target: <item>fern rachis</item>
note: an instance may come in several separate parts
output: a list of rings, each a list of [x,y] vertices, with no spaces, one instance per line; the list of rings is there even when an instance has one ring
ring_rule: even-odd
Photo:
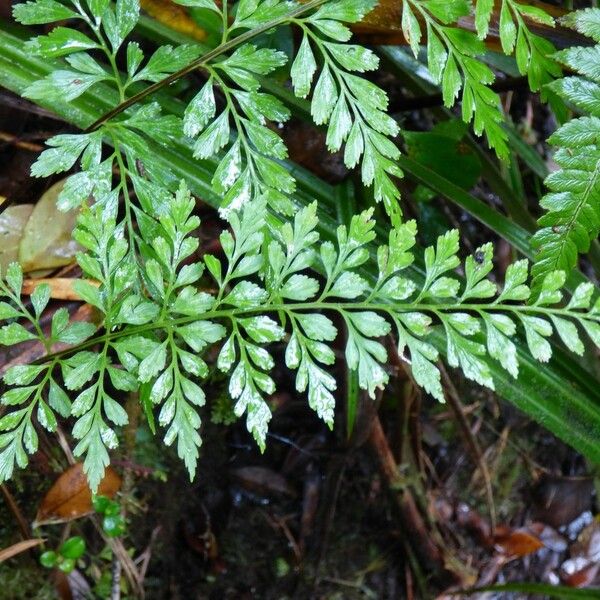
[[[577,265],[578,254],[588,252],[591,244],[600,234],[600,153],[597,146],[600,135],[600,74],[597,67],[600,45],[584,48],[571,48],[557,53],[557,59],[579,75],[570,76],[550,84],[551,89],[577,110],[585,115],[567,122],[550,138],[550,142],[559,147],[555,155],[555,161],[561,168],[549,176],[545,183],[552,192],[542,199],[541,204],[547,212],[539,221],[541,228],[531,241],[538,252],[533,270],[534,286],[538,286],[548,272],[557,269],[569,271]],[[600,12],[596,8],[576,13],[569,19],[573,26],[600,43]]]

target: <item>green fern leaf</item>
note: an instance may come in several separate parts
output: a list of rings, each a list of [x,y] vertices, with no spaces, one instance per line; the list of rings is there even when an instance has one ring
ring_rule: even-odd
[[[600,72],[598,68],[599,46],[582,48],[571,48],[555,54],[557,60],[580,75],[565,78],[550,84],[550,88],[577,110],[588,115],[570,121],[561,127],[548,141],[559,148],[555,155],[555,161],[561,168],[549,176],[545,182],[551,192],[542,199],[541,205],[547,212],[539,221],[540,229],[531,240],[537,252],[533,272],[535,293],[539,291],[542,282],[549,273],[558,269],[569,272],[576,266],[579,254],[588,252],[592,241],[596,239],[600,231],[600,149],[598,145],[600,138]],[[590,35],[595,39],[600,39],[600,9],[575,12],[567,20],[573,27]]]

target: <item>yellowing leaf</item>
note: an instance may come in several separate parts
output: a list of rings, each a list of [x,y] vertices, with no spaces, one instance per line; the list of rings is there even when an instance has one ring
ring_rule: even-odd
[[[34,207],[30,204],[23,205],[9,206],[5,211],[0,214],[0,270],[4,272],[10,263],[18,261],[19,247],[23,234],[25,226],[31,215]]]
[[[169,0],[141,0],[141,6],[146,13],[161,23],[180,33],[187,35],[199,41],[205,40],[207,36],[206,32],[196,24],[183,7],[175,4]]]
[[[57,209],[56,200],[64,185],[64,180],[53,185],[40,199],[34,208],[24,230],[19,249],[18,259],[25,272],[51,269],[72,263],[76,254],[80,249],[79,245],[71,238],[78,214],[78,210],[62,212]]]

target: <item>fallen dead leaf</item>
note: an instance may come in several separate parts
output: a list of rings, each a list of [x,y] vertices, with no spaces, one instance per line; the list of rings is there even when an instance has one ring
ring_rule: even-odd
[[[18,261],[19,247],[23,234],[24,228],[32,213],[34,206],[30,204],[24,204],[22,205],[10,206],[0,214],[0,268],[3,272],[10,263]]]
[[[22,295],[30,295],[40,284],[48,284],[50,288],[50,296],[52,299],[68,301],[82,301],[81,297],[74,290],[74,283],[80,279],[76,278],[63,278],[58,277],[54,278],[28,279],[23,282]],[[85,280],[92,285],[99,286],[99,283],[92,280]]]
[[[507,556],[514,558],[519,558],[531,554],[545,546],[537,536],[524,529],[512,529],[506,526],[500,526],[495,529],[493,541],[495,549]]]
[[[146,13],[161,23],[180,33],[187,35],[199,41],[205,40],[207,36],[206,31],[199,27],[182,6],[175,4],[169,0],[141,0],[141,5]]]
[[[66,212],[59,211],[56,204],[58,196],[63,188],[65,180],[57,183],[44,193],[35,206],[25,226],[19,248],[19,260],[25,272],[45,270],[72,263],[76,254],[81,248],[72,238],[72,232],[75,226],[79,210],[73,210]]]
[[[26,551],[43,543],[44,539],[39,538],[21,541],[15,544],[0,551],[0,563],[1,563],[13,557]]]
[[[81,463],[76,463],[63,472],[50,489],[42,501],[35,519],[35,526],[67,522],[93,513],[92,494]],[[114,498],[121,485],[121,478],[112,468],[108,467],[98,489],[98,495]]]

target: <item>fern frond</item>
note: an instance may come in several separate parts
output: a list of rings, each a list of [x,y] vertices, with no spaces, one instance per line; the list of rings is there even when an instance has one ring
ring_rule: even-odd
[[[288,58],[282,51],[258,47],[250,42],[272,22],[274,26],[297,25],[304,35],[291,68],[291,77],[297,97],[311,96],[311,112],[316,125],[328,125],[327,147],[333,153],[345,144],[345,163],[350,169],[360,165],[363,184],[373,186],[375,199],[382,202],[394,221],[400,221],[399,192],[392,178],[403,176],[395,161],[400,152],[392,139],[400,132],[397,123],[387,113],[387,93],[360,75],[377,68],[379,61],[373,52],[348,41],[352,35],[347,25],[361,20],[376,4],[375,0],[331,0],[315,8],[281,0],[238,1],[233,21],[229,23],[228,2],[219,7],[211,0],[180,0],[180,4],[213,10],[223,17],[222,44],[210,54],[215,57],[201,64],[208,79],[186,108],[182,131],[193,140],[194,156],[199,159],[213,158],[225,150],[212,181],[213,192],[222,197],[221,212],[223,216],[253,200],[264,196],[273,210],[290,217],[295,209],[290,197],[295,191],[295,179],[280,162],[287,157],[287,147],[271,125],[285,123],[291,112],[278,98],[261,90],[261,78],[286,65]],[[139,2],[117,1],[114,11],[109,4],[74,2],[67,14],[86,23],[95,39],[69,27],[57,27],[47,36],[39,36],[28,43],[31,51],[43,57],[64,56],[72,69],[58,71],[30,86],[25,95],[32,99],[74,99],[99,82],[113,82],[123,103],[132,83],[158,82],[194,63],[199,57],[199,45],[160,46],[146,62],[138,43],[124,41],[138,19]],[[116,144],[126,153],[136,189],[143,186],[132,165],[149,154],[143,137],[166,141],[178,132],[173,116],[164,131],[153,122],[158,114],[142,107],[133,118],[114,119],[93,133]],[[42,0],[37,0],[15,11],[15,17],[23,23],[52,22],[65,12],[51,12]],[[49,143],[63,146],[54,155],[74,157],[78,145],[65,148],[67,140],[59,139]],[[110,69],[93,59],[85,50],[99,50],[105,53]],[[127,73],[122,75],[116,67],[118,53],[126,54]],[[168,172],[154,178],[162,186],[171,179]],[[56,167],[66,171],[77,158]],[[48,168],[35,170],[36,175],[50,172]],[[89,185],[98,178],[95,172],[89,176]]]
[[[550,27],[555,27],[554,19],[542,9],[538,7],[520,3],[513,0],[502,0],[500,7],[498,26],[502,48],[505,54],[509,56],[515,56],[519,72],[528,77],[529,85],[533,91],[541,91],[544,85],[552,81],[561,74],[560,66],[551,58],[555,50],[551,42],[531,32],[526,23],[525,19]],[[480,39],[485,39],[488,34],[491,19],[495,4],[493,0],[476,0],[476,27]]]
[[[557,53],[556,59],[578,75],[566,77],[550,84],[550,88],[578,112],[585,115],[567,122],[548,141],[558,147],[554,160],[561,168],[547,177],[546,184],[551,192],[542,199],[541,205],[547,212],[539,221],[540,229],[532,239],[532,244],[537,251],[533,268],[534,288],[538,289],[545,276],[553,270],[559,269],[569,272],[576,266],[579,254],[588,252],[592,241],[598,237],[600,230],[600,73],[599,67],[600,45],[589,47],[570,48]],[[600,43],[600,9],[589,9],[572,13],[567,22],[581,32]]]
[[[427,38],[427,60],[429,70],[435,82],[442,86],[444,104],[451,108],[460,97],[463,120],[468,123],[472,122],[475,133],[480,136],[485,133],[490,147],[503,159],[508,155],[507,135],[503,127],[504,120],[499,97],[490,87],[496,79],[494,73],[481,59],[486,50],[482,40],[487,37],[495,4],[492,0],[476,0],[476,20],[477,34],[456,27],[460,18],[468,16],[473,8],[468,0],[450,0],[446,2],[429,2],[425,0],[408,0],[402,4],[402,27],[405,38],[409,41],[413,53],[417,58],[424,32]],[[549,57],[555,50],[550,42],[532,33],[525,22],[525,17],[550,26],[554,25],[553,19],[539,8],[521,4],[512,0],[502,0],[498,25],[503,51],[509,56],[515,56],[520,73],[527,76],[532,90],[539,91],[542,86],[560,75],[560,67]]]
[[[474,131],[478,135],[485,133],[490,147],[502,158],[508,157],[507,134],[502,128],[503,116],[500,109],[500,97],[489,87],[496,79],[491,69],[477,58],[485,53],[485,47],[482,41],[473,33],[458,29],[455,25],[458,19],[469,14],[471,9],[470,3],[465,0],[451,0],[447,2],[428,2],[421,0],[408,0],[403,2],[402,25],[404,36],[409,42],[413,52],[417,58],[423,33],[419,19],[425,23],[427,38],[427,52],[428,66],[435,82],[442,85],[444,104],[448,107],[453,106],[460,95],[462,103],[462,115],[465,122],[473,122]]]
[[[436,398],[443,400],[437,351],[428,338],[433,326],[441,325],[446,334],[448,363],[479,384],[495,389],[488,361],[495,360],[514,377],[518,376],[519,360],[513,338],[519,327],[525,334],[531,354],[539,361],[549,361],[553,350],[547,338],[556,333],[573,353],[582,354],[584,347],[578,333],[583,330],[600,347],[600,301],[592,306],[593,284],[579,286],[568,305],[561,307],[564,272],[549,273],[535,302],[529,305],[528,266],[524,260],[510,266],[501,292],[491,278],[493,245],[483,245],[463,262],[464,281],[454,273],[460,267],[458,230],[450,231],[425,250],[426,281],[420,286],[406,274],[413,261],[417,229],[414,220],[392,229],[387,243],[377,248],[378,278],[369,282],[357,271],[369,259],[376,228],[371,209],[353,217],[348,227],[339,226],[335,243],[319,241],[316,203],[298,211],[292,222],[267,227],[265,198],[231,214],[231,228],[220,235],[225,261],[209,255],[201,262],[189,262],[197,247],[198,218],[192,215],[195,203],[183,185],[170,201],[170,211],[144,222],[139,241],[143,287],[138,291],[132,273],[137,268],[129,261],[124,223],[106,216],[103,205],[85,209],[75,237],[87,250],[77,257],[85,275],[100,282],[100,287],[81,281],[76,291],[104,316],[104,333],[81,344],[95,329],[92,325],[75,331],[64,322],[65,314],[57,318],[55,339],[78,344],[72,351],[43,359],[40,364],[10,368],[3,379],[9,388],[0,401],[11,409],[0,421],[0,480],[10,477],[15,464],[23,466],[36,447],[33,413],[51,429],[56,425],[55,411],[75,418],[73,433],[92,487],[97,486],[108,460],[108,451],[118,443],[115,428],[127,423],[127,415],[109,390],[138,391],[149,415],[156,411],[166,444],[175,444],[192,477],[196,469],[204,394],[201,385],[211,375],[205,352],[220,343],[216,367],[229,375],[229,390],[237,417],[245,416],[247,428],[263,449],[271,413],[269,398],[276,390],[270,344],[285,346],[285,363],[295,374],[297,391],[307,393],[309,405],[332,427],[334,418],[336,380],[327,369],[336,361],[332,346],[339,333],[332,316],[337,316],[346,325],[345,356],[349,368],[357,371],[359,385],[372,396],[388,384],[388,355],[380,339],[394,331],[399,355],[410,367],[416,382]],[[37,325],[48,294],[42,290],[34,300],[35,314],[25,312],[18,298],[22,275],[14,264],[0,290],[6,300],[0,306],[0,317],[9,323],[0,329],[0,344],[11,345],[35,336],[18,322],[25,319]],[[65,388],[77,394],[71,406],[56,381],[60,372]],[[214,294],[203,290],[212,286],[204,277],[210,277],[218,288]],[[317,278],[309,269],[324,273]]]
[[[166,444],[173,444],[193,478],[199,453],[204,393],[201,386],[211,375],[208,350],[219,345],[215,367],[227,375],[235,414],[246,419],[247,429],[263,449],[271,413],[269,399],[276,387],[270,344],[280,345],[299,392],[308,394],[308,403],[330,427],[334,422],[336,381],[328,369],[335,361],[336,319],[345,326],[345,362],[371,397],[388,383],[387,352],[380,338],[394,332],[400,358],[411,367],[415,381],[434,397],[443,399],[437,352],[429,336],[434,325],[445,332],[448,363],[479,384],[494,389],[489,360],[496,360],[511,376],[518,376],[519,361],[513,336],[521,328],[533,357],[547,362],[553,350],[547,338],[556,333],[573,353],[583,353],[582,329],[600,346],[600,307],[591,284],[579,286],[568,305],[562,306],[563,270],[548,270],[531,305],[526,261],[510,266],[500,294],[491,278],[493,247],[485,244],[463,262],[464,280],[455,275],[460,265],[458,231],[448,232],[424,253],[425,282],[412,280],[407,270],[414,260],[416,223],[400,224],[394,176],[402,175],[395,163],[397,126],[387,113],[387,95],[359,74],[377,67],[375,54],[349,42],[349,27],[373,7],[373,0],[314,0],[305,6],[278,0],[240,0],[230,21],[227,1],[220,8],[210,0],[180,0],[184,5],[208,8],[223,17],[223,42],[201,66],[207,79],[181,119],[162,114],[157,103],[130,107],[92,132],[55,136],[32,169],[35,176],[48,176],[81,165],[81,171],[69,178],[58,200],[59,208],[82,207],[74,237],[85,250],[77,259],[86,279],[76,285],[77,293],[104,317],[100,333],[93,324],[70,324],[66,311],[56,311],[47,335],[39,322],[50,296],[46,286],[37,288],[29,311],[20,300],[22,272],[13,264],[0,284],[0,345],[12,345],[38,339],[48,354],[35,364],[13,367],[3,376],[7,389],[0,400],[9,410],[0,420],[0,483],[38,447],[33,418],[52,431],[58,415],[75,419],[72,432],[92,488],[96,488],[128,417],[113,391],[138,393],[152,427],[155,412]],[[289,73],[297,96],[310,98],[313,120],[327,128],[327,143],[332,152],[344,148],[347,166],[361,166],[362,179],[393,217],[388,242],[377,248],[378,279],[368,280],[358,271],[372,256],[375,233],[373,210],[363,211],[337,230],[334,242],[318,240],[316,203],[296,212],[286,223],[268,217],[269,212],[290,213],[294,179],[282,166],[287,148],[268,122],[283,122],[290,114],[280,100],[262,91],[261,78],[284,65],[284,54],[251,43],[259,32],[287,22],[298,26],[303,37]],[[162,47],[146,60],[137,43],[125,43],[138,18],[138,1],[73,0],[68,7],[53,0],[38,0],[20,5],[15,14],[25,23],[46,23],[68,18],[79,19],[91,36],[63,26],[31,42],[30,48],[43,56],[65,56],[69,66],[30,86],[31,98],[75,98],[100,81],[112,81],[122,107],[131,83],[159,81],[200,60],[196,46]],[[422,16],[428,30],[430,67],[442,83],[448,106],[462,91],[463,115],[502,154],[507,149],[497,97],[489,88],[494,74],[476,58],[483,48],[476,36],[451,26],[470,6],[463,0],[449,2],[405,0],[404,27],[415,51],[422,35],[414,10]],[[222,197],[229,228],[219,236],[224,257],[207,256],[194,261],[199,223],[189,191],[154,154],[156,145],[182,139],[185,133],[198,158],[221,157],[213,179],[213,190]],[[589,60],[580,67],[586,77],[565,79],[561,85],[579,90],[575,102],[593,114],[597,72]],[[580,147],[597,143],[579,130]],[[71,347],[52,355],[56,342]],[[572,177],[574,188],[582,181],[577,169]],[[594,113],[582,126],[597,126]],[[105,54],[105,65],[96,60],[97,50]],[[567,65],[578,57],[564,55]],[[589,18],[580,27],[591,28]]]

